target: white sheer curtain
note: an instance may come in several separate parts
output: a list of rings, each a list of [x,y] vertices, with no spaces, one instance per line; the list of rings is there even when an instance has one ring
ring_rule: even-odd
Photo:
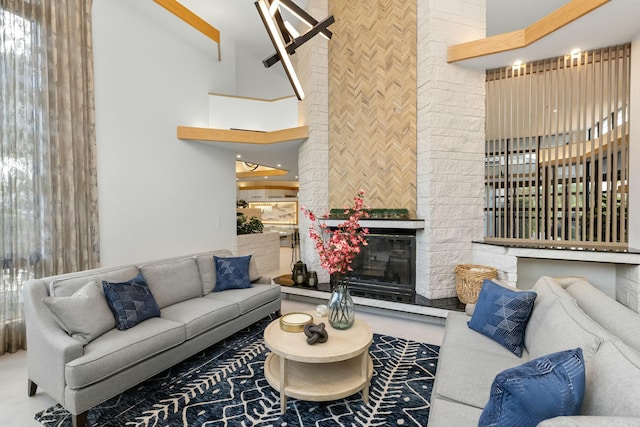
[[[27,347],[21,300],[22,283],[27,279],[97,267],[99,260],[96,172],[95,167],[95,132],[91,30],[91,0],[0,0],[0,278],[0,355]]]

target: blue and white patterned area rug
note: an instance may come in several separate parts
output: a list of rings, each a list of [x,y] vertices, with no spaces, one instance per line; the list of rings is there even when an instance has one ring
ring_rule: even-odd
[[[272,319],[266,318],[257,323],[160,374],[90,410],[88,416],[90,426],[172,427],[177,426],[271,426],[275,427],[340,426],[426,426],[429,414],[429,404],[440,347],[383,335],[375,334],[370,350],[374,371],[371,382],[369,404],[364,404],[359,393],[344,399],[327,402],[307,402],[289,398],[285,415],[280,414],[280,401],[278,392],[269,385],[264,377],[263,366],[268,350],[263,341],[263,330]],[[36,414],[35,419],[45,426],[71,427],[70,413],[57,405]]]

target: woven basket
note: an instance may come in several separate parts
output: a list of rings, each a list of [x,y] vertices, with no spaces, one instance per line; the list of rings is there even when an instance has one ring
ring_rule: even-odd
[[[493,279],[497,277],[497,272],[495,268],[481,265],[467,264],[456,265],[455,271],[456,277],[456,291],[459,299],[463,304],[476,303],[484,279]]]

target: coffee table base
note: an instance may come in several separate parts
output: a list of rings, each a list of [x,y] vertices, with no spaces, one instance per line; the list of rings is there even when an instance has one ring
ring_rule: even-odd
[[[286,413],[287,397],[310,401],[328,401],[344,398],[362,390],[363,401],[368,404],[369,385],[373,370],[371,359],[367,350],[356,357],[342,361],[326,363],[312,363],[289,360],[272,353],[267,356],[264,367],[265,378],[272,387],[280,392],[281,404],[281,413]]]

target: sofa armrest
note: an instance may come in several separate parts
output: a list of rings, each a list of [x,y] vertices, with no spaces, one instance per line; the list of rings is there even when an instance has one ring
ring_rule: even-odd
[[[640,418],[608,416],[563,416],[553,418],[540,422],[536,427],[635,427],[640,427]]]
[[[83,355],[84,349],[81,343],[67,334],[57,323],[51,315],[49,310],[44,304],[43,299],[48,296],[48,288],[45,282],[41,280],[30,280],[24,284],[23,290],[25,318],[27,333],[27,367],[28,379],[35,383],[60,403],[64,404],[65,378],[65,367],[66,363]]]

